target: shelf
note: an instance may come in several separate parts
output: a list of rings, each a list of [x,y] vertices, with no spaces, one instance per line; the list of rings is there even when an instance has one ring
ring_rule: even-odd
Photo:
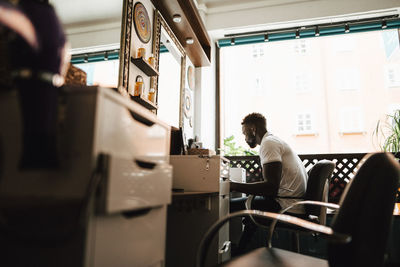
[[[131,62],[135,65],[147,75],[150,76],[158,76],[159,74],[150,64],[141,57],[139,58],[135,58],[131,57]]]
[[[155,110],[159,107],[152,102],[147,99],[142,97],[143,96],[131,96],[131,99],[136,102],[144,106],[145,107],[150,110]]]
[[[211,40],[197,8],[194,0],[151,0],[155,6],[160,12],[184,48],[188,56],[196,68],[197,67],[210,66],[211,62]],[[174,23],[172,19],[174,14],[180,14],[183,20],[179,23]],[[193,38],[194,43],[189,45],[186,44],[186,38],[190,38]]]

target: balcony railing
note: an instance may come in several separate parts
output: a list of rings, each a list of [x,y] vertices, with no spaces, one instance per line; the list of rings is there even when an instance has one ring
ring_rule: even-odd
[[[357,166],[360,161],[367,153],[348,153],[346,154],[311,154],[299,155],[299,156],[308,172],[314,164],[320,160],[326,159],[335,162],[336,166],[330,181],[329,194],[329,202],[338,203],[346,185],[354,175],[357,170]],[[246,169],[246,182],[254,182],[263,180],[262,175],[262,171],[259,156],[226,156],[230,161],[231,167],[240,167]],[[399,159],[400,152],[394,155]],[[397,198],[399,202],[400,200],[399,194]]]

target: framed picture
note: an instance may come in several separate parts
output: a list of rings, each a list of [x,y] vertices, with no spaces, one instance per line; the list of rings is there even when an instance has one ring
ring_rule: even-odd
[[[152,32],[151,22],[147,11],[144,5],[140,2],[136,2],[134,6],[133,17],[134,24],[137,36],[143,43],[147,43],[149,42],[151,38]]]

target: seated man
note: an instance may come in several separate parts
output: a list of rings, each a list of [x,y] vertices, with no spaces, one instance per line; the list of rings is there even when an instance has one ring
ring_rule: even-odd
[[[244,118],[242,122],[242,129],[246,141],[251,148],[253,148],[260,144],[260,149],[259,154],[262,167],[263,181],[251,183],[242,183],[230,182],[231,191],[236,191],[248,194],[257,195],[253,202],[252,208],[272,212],[278,212],[280,209],[285,208],[297,201],[296,197],[300,198],[305,194],[307,181],[307,173],[300,159],[285,142],[267,131],[266,120],[262,114],[256,113],[251,113]],[[244,221],[245,227],[239,243],[238,253],[243,253],[246,246],[256,229],[256,226],[247,217]],[[231,201],[231,212],[237,211],[244,208],[244,200],[240,202]],[[298,207],[289,211],[293,213],[301,214],[305,212],[302,207]]]

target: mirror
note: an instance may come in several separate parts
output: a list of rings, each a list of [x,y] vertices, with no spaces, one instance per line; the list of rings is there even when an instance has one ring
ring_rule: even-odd
[[[157,38],[156,38],[154,51],[155,51],[159,74],[157,82],[157,104],[158,108],[157,112],[157,116],[166,123],[177,128],[182,127],[182,109],[181,111],[183,79],[182,69],[184,69],[185,63],[185,51],[169,27],[158,12],[156,20],[155,30],[158,34]]]

